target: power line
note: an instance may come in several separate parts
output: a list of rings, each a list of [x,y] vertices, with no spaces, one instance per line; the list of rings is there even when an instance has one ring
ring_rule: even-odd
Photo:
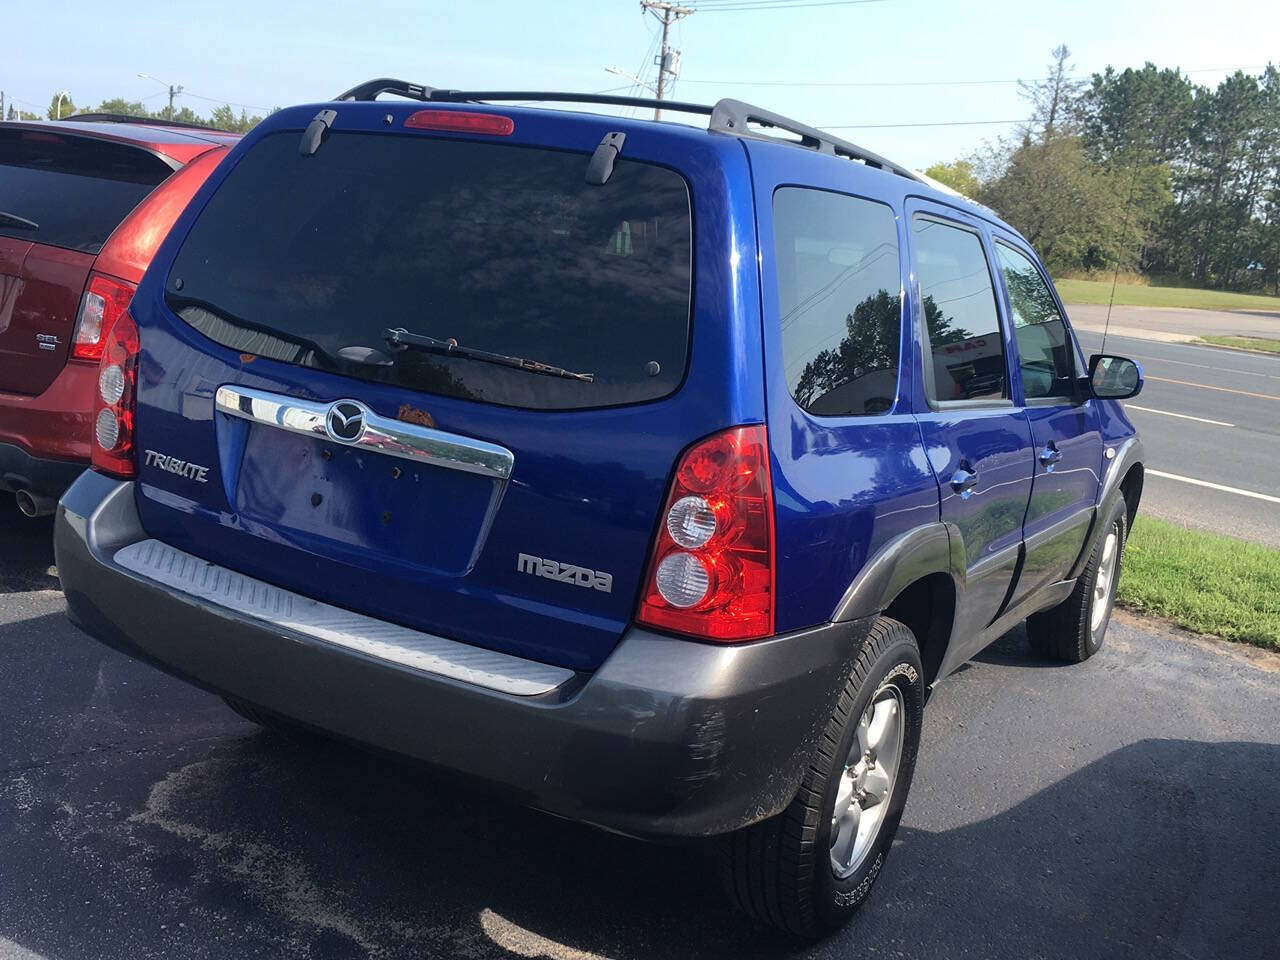
[[[267,106],[242,103],[228,100],[221,98],[216,98],[195,94],[189,91],[183,91],[183,95],[210,102],[232,106],[240,106],[248,109],[269,111],[274,108]]]
[[[856,5],[887,2],[887,0],[796,0],[792,2],[785,0],[735,0],[722,0],[718,3],[713,0],[702,0],[694,5],[694,9],[699,12],[747,12],[761,10],[772,10],[801,9],[805,8]]]
[[[829,130],[850,129],[876,129],[966,126],[995,125],[1027,122],[1025,117],[1011,120],[976,120],[954,121],[918,122],[870,124],[822,124],[816,125],[821,129]]]
[[[914,87],[985,85],[1004,85],[1025,82],[1041,82],[1053,79],[1047,78],[1022,78],[1000,79],[951,80],[871,81],[846,82],[826,81],[780,81],[696,79],[682,78],[682,83],[693,84],[735,86],[800,87],[837,87],[842,88],[877,87]],[[1188,75],[1236,71],[1264,70],[1267,65],[1247,65],[1235,67],[1218,67],[1181,71]],[[1092,73],[1065,78],[1071,80],[1091,80]]]

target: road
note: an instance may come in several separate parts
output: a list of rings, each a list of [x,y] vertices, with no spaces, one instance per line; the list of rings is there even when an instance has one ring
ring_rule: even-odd
[[[1280,313],[1261,310],[1241,311],[1224,311],[1178,308],[1115,306],[1111,310],[1110,332],[1160,340],[1184,341],[1206,335],[1241,336],[1280,338]],[[1107,325],[1107,307],[1099,305],[1068,304],[1067,309],[1073,325],[1077,330],[1089,329],[1099,332]]]
[[[1147,379],[1143,392],[1126,406],[1145,443],[1148,469],[1142,511],[1195,528],[1225,533],[1280,548],[1280,357],[1188,344],[1139,339],[1111,334],[1107,338],[1107,351],[1133,357],[1142,364]],[[1086,355],[1099,350],[1102,335],[1086,328],[1077,332]]]
[[[1170,634],[1166,628],[1119,617],[1103,654],[1078,668],[1036,661],[1017,630],[938,688],[927,709],[924,748],[900,835],[881,880],[858,921],[826,943],[804,946],[750,926],[722,906],[707,850],[642,845],[517,808],[493,796],[351,749],[260,733],[210,697],[94,643],[69,625],[53,573],[48,521],[23,523],[6,503],[0,512],[0,824],[0,960],[147,960],[151,958],[550,958],[554,960],[888,956],[914,958],[1264,958],[1280,943],[1280,804],[1280,656]]]

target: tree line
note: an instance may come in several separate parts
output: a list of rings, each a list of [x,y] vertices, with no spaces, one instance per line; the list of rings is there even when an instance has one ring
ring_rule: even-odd
[[[261,116],[249,114],[242,108],[238,116],[229,104],[214,108],[208,116],[202,116],[186,105],[170,111],[168,107],[155,111],[149,111],[143,102],[116,98],[104,100],[96,107],[78,107],[68,95],[54,94],[51,98],[49,108],[44,116],[20,109],[11,103],[4,119],[11,120],[64,119],[76,113],[107,113],[199,125],[237,133],[246,133],[262,120]]]
[[[1067,46],[1055,48],[1047,80],[1022,85],[1032,116],[1013,138],[991,143],[972,157],[928,167],[925,173],[994,209],[1028,238],[1056,275],[1110,275],[1115,270],[1138,274],[1154,282],[1225,289],[1280,291],[1280,70],[1270,64],[1259,76],[1237,71],[1213,88],[1194,84],[1180,70],[1147,63],[1142,69],[1105,70],[1084,81],[1072,79]]]

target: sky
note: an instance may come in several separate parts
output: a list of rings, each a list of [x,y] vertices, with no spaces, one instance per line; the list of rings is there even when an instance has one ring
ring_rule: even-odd
[[[672,29],[672,45],[683,53],[674,98],[710,103],[723,96],[745,100],[826,129],[912,168],[969,155],[986,140],[1008,135],[1029,110],[1014,81],[1044,77],[1053,46],[1067,43],[1077,75],[1151,62],[1188,71],[1197,83],[1213,85],[1237,67],[1256,74],[1269,58],[1280,64],[1280,3],[1236,0],[1144,2],[1109,0],[956,2],[781,0],[783,8],[733,9],[736,0],[703,0],[704,6]],[[363,80],[388,75],[437,87],[601,91],[629,84],[605,69],[614,66],[653,81],[657,23],[635,0],[549,0],[541,4],[511,0],[364,0],[360,3],[280,0],[187,0],[63,0],[51,4],[0,0],[0,90],[26,110],[46,110],[52,93],[65,89],[81,107],[119,96],[157,107],[167,102],[167,87],[140,72],[186,88],[176,102],[204,114],[224,101],[258,114],[271,107],[326,100]]]

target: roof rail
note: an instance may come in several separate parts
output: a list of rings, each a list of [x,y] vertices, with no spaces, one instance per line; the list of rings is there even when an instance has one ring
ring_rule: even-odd
[[[378,78],[358,85],[334,98],[337,101],[373,101],[382,93],[395,93],[413,99],[425,101],[431,99],[431,94],[435,92],[434,88],[392,78]]]
[[[762,136],[749,130],[749,124],[780,129],[799,136],[801,145],[826,153],[858,160],[868,165],[880,168],[913,180],[921,179],[916,173],[858,145],[754,105],[731,99],[720,99],[711,114],[710,130],[742,136]],[[764,139],[777,140],[777,138],[764,135]]]
[[[63,122],[74,121],[129,123],[150,126],[163,126],[199,130],[211,132],[226,133],[230,132],[219,128],[201,124],[157,118],[105,112],[87,112],[74,114],[61,119]]]
[[[390,78],[379,78],[359,85],[334,98],[341,101],[371,101],[381,93],[394,93],[424,102],[466,102],[521,101],[579,103],[652,108],[710,117],[708,129],[713,132],[803,146],[820,152],[855,160],[919,182],[924,182],[918,174],[867,149],[763,108],[732,99],[722,99],[713,106],[686,102],[614,95],[539,91],[470,91],[436,88]],[[751,129],[752,125],[785,131],[800,137],[799,142],[783,137],[776,137]]]

